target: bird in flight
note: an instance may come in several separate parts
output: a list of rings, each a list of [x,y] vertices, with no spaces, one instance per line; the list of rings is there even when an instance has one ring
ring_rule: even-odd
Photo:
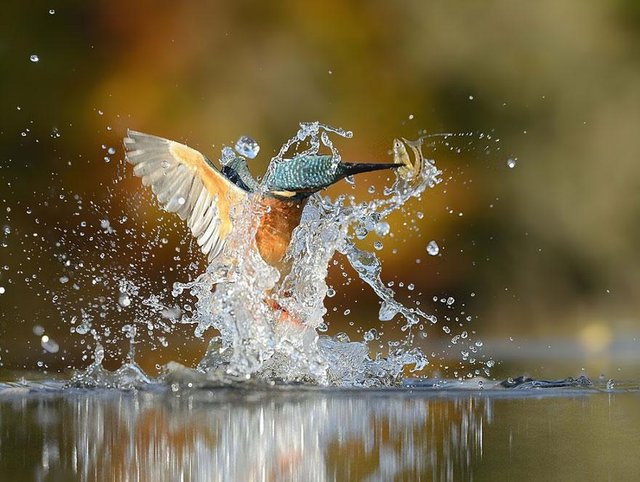
[[[187,224],[202,252],[212,260],[222,253],[225,241],[233,228],[232,210],[235,205],[240,205],[251,195],[259,193],[261,202],[269,208],[262,218],[256,233],[256,244],[262,258],[273,267],[280,268],[290,242],[293,231],[298,225],[306,202],[310,196],[348,176],[371,171],[398,168],[400,173],[416,174],[416,166],[412,164],[402,143],[398,140],[394,141],[394,163],[353,163],[341,162],[336,165],[330,155],[304,155],[281,161],[266,176],[260,185],[251,175],[244,157],[238,156],[219,169],[214,163],[198,151],[180,143],[159,137],[129,130],[124,142],[127,161],[133,165],[134,174],[141,178],[143,185],[151,187],[159,202],[166,211],[177,213]]]

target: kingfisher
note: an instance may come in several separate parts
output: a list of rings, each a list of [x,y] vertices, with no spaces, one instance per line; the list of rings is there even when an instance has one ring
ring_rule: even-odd
[[[232,210],[234,206],[242,204],[248,196],[258,194],[263,205],[268,208],[260,221],[255,237],[257,247],[261,256],[267,264],[280,269],[295,228],[299,225],[305,204],[312,194],[322,190],[348,176],[371,171],[400,168],[405,171],[411,167],[406,151],[398,140],[394,141],[394,163],[363,163],[335,162],[330,155],[303,155],[283,160],[275,165],[267,174],[260,185],[249,170],[246,158],[238,155],[219,169],[213,162],[198,151],[180,143],[163,138],[135,131],[129,130],[124,142],[127,161],[132,164],[134,174],[142,179],[142,184],[151,187],[159,202],[166,211],[175,213],[186,222],[202,251],[211,261],[221,254],[226,239],[233,228]]]

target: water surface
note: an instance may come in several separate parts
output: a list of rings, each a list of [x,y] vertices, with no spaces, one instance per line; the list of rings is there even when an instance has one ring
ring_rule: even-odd
[[[16,480],[219,481],[306,480],[310,481],[469,480],[637,480],[640,469],[640,393],[636,387],[622,386],[608,390],[606,386],[578,383],[562,387],[550,385],[537,388],[529,384],[507,388],[488,382],[483,390],[454,381],[439,382],[440,389],[429,382],[402,387],[378,389],[342,389],[301,386],[269,387],[248,385],[200,388],[154,385],[140,391],[64,389],[58,383],[4,385],[0,392],[0,478]]]

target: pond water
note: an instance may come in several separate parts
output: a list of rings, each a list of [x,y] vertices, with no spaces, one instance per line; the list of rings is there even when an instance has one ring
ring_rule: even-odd
[[[527,480],[637,480],[640,470],[640,393],[637,386],[608,387],[581,379],[543,384],[529,382],[507,388],[493,381],[480,390],[476,382],[406,382],[404,387],[362,390],[293,386],[268,387],[249,385],[192,388],[151,385],[143,390],[124,391],[118,390],[62,388],[61,382],[3,384],[0,390],[0,476],[1,480],[86,481],[256,481]]]

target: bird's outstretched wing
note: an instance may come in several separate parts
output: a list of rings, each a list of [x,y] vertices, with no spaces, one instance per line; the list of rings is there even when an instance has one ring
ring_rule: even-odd
[[[128,135],[124,140],[127,161],[134,166],[134,173],[141,178],[144,185],[151,187],[161,205],[169,212],[176,212],[182,219],[186,219],[188,226],[195,237],[204,254],[208,254],[210,260],[219,255],[222,250],[224,242],[232,227],[230,212],[233,205],[241,203],[246,197],[247,193],[227,179],[214,165],[199,152],[185,145],[159,137],[129,130]]]

